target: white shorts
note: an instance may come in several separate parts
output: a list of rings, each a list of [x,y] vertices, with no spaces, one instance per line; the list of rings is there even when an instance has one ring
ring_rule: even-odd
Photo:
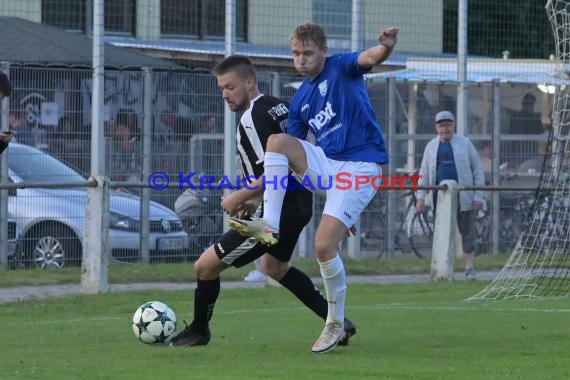
[[[322,149],[304,140],[300,140],[307,156],[308,170],[303,175],[295,174],[300,183],[311,190],[326,192],[326,202],[322,213],[339,219],[348,229],[354,225],[362,212],[375,195],[377,190],[371,184],[371,179],[382,174],[380,165],[372,162],[350,161],[338,161],[327,158]],[[312,187],[306,185],[312,183]]]

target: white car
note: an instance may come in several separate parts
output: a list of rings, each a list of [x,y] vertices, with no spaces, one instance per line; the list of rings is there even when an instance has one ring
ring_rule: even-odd
[[[45,268],[80,264],[84,237],[87,190],[82,188],[65,189],[33,188],[10,190],[8,210],[21,230],[20,260],[27,265]],[[72,168],[58,159],[36,148],[21,144],[11,143],[8,148],[9,173],[10,181],[16,183],[74,183],[86,181],[84,177]],[[140,260],[140,217],[141,197],[124,192],[110,191],[110,226],[108,240],[108,248],[113,257],[119,260],[132,261]],[[168,262],[173,259],[187,258],[188,253],[189,239],[178,216],[168,208],[151,200],[149,214],[149,237],[148,241],[151,260]]]

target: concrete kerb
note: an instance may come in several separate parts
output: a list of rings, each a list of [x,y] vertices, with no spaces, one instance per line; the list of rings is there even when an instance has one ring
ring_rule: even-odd
[[[0,288],[0,304],[28,300],[46,299],[81,294],[81,288],[80,284],[65,284],[63,285],[24,286],[5,288]],[[357,275],[347,276],[347,284],[418,284],[431,282],[430,274],[403,274],[399,275]],[[143,283],[109,284],[109,291],[115,293],[146,290],[191,290],[195,289],[195,283]],[[243,281],[222,281],[222,289],[251,288],[260,288],[267,285],[264,283],[251,283]],[[478,272],[479,281],[489,281],[496,277],[498,272]],[[455,274],[455,281],[462,281],[466,279],[463,271]],[[316,284],[322,284],[322,278],[312,278]]]

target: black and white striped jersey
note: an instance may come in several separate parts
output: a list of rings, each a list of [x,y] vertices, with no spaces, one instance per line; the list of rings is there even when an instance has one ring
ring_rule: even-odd
[[[245,177],[253,176],[258,177],[263,174],[264,170],[262,161],[263,159],[268,137],[272,134],[284,132],[286,127],[288,112],[288,104],[277,98],[261,94],[250,102],[248,109],[244,112],[239,121],[237,133],[237,148],[240,160],[240,166]]]
[[[248,108],[241,117],[237,129],[237,149],[239,157],[239,163],[243,175],[247,177],[253,176],[258,177],[264,173],[263,160],[268,138],[271,134],[282,133],[286,131],[288,112],[288,104],[284,101],[271,96],[261,94],[251,101]],[[298,190],[290,190],[286,192],[282,215],[299,215],[300,211],[312,210],[312,193],[306,189],[299,190],[298,182],[295,187]]]

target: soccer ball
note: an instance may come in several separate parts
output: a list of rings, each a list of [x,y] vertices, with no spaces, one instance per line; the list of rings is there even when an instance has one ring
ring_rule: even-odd
[[[132,326],[135,336],[141,341],[148,344],[163,343],[172,336],[176,328],[176,317],[174,312],[169,306],[162,302],[155,301],[145,303],[138,308],[134,314],[132,321]]]

